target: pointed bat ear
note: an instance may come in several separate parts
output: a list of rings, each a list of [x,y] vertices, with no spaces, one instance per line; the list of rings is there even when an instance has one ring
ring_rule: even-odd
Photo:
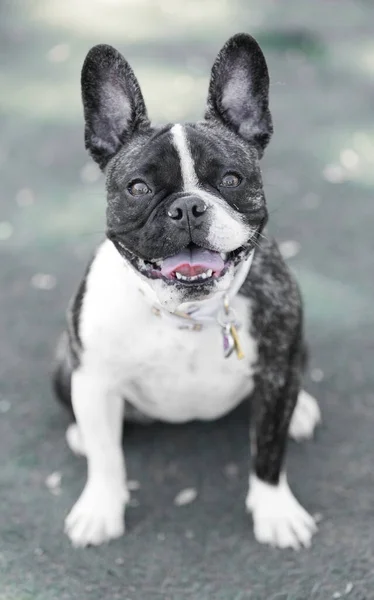
[[[136,131],[149,128],[150,124],[142,94],[137,80],[130,66],[121,54],[111,46],[105,45],[97,45],[90,50],[83,65],[81,76],[81,84],[85,123],[85,144],[94,160],[104,169],[108,162],[131,137]]]
[[[272,120],[269,108],[269,77],[265,58],[260,47],[254,38],[247,34],[237,34],[228,41],[219,53],[212,70],[208,96],[208,104],[205,118],[218,120],[257,148],[261,158],[273,132]]]

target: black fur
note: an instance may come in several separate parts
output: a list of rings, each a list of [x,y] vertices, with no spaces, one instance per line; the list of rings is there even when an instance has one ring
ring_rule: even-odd
[[[80,330],[80,321],[83,302],[86,291],[86,283],[90,268],[94,260],[93,256],[87,267],[84,275],[70,304],[67,315],[67,327],[65,332],[61,335],[57,351],[57,362],[53,376],[53,388],[57,397],[69,410],[73,414],[71,398],[71,382],[72,372],[79,367],[80,361],[80,355],[83,348],[82,346]]]
[[[79,286],[71,306],[69,319],[70,323],[70,329],[71,339],[75,340],[75,346],[81,350],[82,346],[79,328],[79,321],[82,308],[83,299],[86,292],[86,279],[89,269],[87,269],[86,275],[82,280]],[[78,359],[78,351],[76,357],[74,358]]]
[[[248,278],[240,292],[251,299],[253,336],[258,340],[258,351],[259,355],[253,395],[251,403],[252,413],[251,433],[255,450],[253,469],[259,478],[270,483],[277,483],[283,463],[291,418],[301,386],[301,380],[305,358],[305,346],[303,341],[302,304],[298,287],[282,258],[274,241],[262,240]]]
[[[53,374],[52,381],[53,389],[57,398],[69,411],[72,417],[74,418],[71,396],[71,381],[73,370],[78,367],[79,362],[76,357],[76,353],[72,349],[72,343],[71,334],[70,336],[66,330],[61,336],[59,342],[57,354],[57,358]]]

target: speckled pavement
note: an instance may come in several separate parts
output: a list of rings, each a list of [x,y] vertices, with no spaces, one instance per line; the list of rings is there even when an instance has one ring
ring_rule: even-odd
[[[374,323],[373,230],[374,142],[373,107],[374,49],[374,5],[372,1],[334,0],[106,0],[19,0],[0,4],[0,85],[0,600],[331,600],[372,600],[374,596]],[[124,441],[130,479],[135,481],[125,538],[99,549],[73,550],[62,533],[63,519],[84,484],[85,462],[70,455],[63,436],[69,418],[52,399],[49,375],[55,341],[62,326],[65,308],[93,249],[104,235],[104,182],[84,151],[79,73],[86,51],[97,42],[112,43],[124,53],[138,74],[152,117],[158,122],[201,117],[212,61],[226,38],[238,31],[248,31],[258,38],[269,62],[275,134],[263,163],[272,230],[299,279],[305,299],[311,363],[304,385],[320,399],[324,421],[313,442],[289,447],[289,477],[301,502],[320,519],[320,530],[310,550],[298,553],[272,550],[256,543],[244,507],[248,471],[247,410],[244,406],[218,423],[171,426],[127,427]],[[177,495],[188,487],[198,492],[196,499],[182,506],[174,503]]]

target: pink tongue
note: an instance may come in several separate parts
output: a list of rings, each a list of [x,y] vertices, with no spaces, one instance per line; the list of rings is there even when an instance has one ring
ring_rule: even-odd
[[[174,256],[165,259],[162,264],[161,271],[162,275],[170,278],[175,271],[179,272],[183,275],[192,277],[193,276],[205,272],[211,268],[217,276],[221,273],[224,267],[224,262],[219,253],[204,249],[195,247],[192,249],[187,249]]]

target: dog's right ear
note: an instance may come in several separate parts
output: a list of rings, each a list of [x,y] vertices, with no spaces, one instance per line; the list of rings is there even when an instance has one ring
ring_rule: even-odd
[[[94,159],[103,170],[108,162],[130,138],[137,131],[148,129],[150,125],[143,97],[137,80],[131,68],[121,54],[110,45],[97,45],[90,50],[83,65],[81,77],[82,96],[85,120],[85,145]]]

